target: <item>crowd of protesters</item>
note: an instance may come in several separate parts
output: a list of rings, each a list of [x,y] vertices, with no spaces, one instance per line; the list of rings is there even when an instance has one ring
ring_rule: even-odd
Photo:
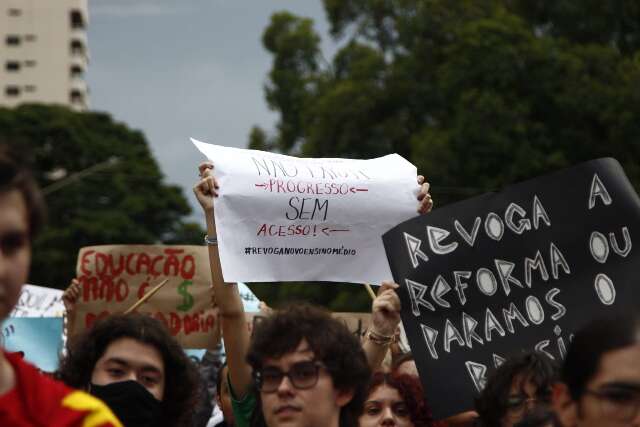
[[[78,336],[69,337],[66,352],[55,375],[45,375],[16,355],[0,350],[0,426],[173,426],[188,427],[261,426],[276,427],[471,426],[494,427],[531,426],[640,426],[640,315],[619,313],[609,318],[597,319],[575,333],[563,362],[559,363],[538,352],[521,353],[504,361],[488,378],[482,391],[469,411],[444,420],[434,420],[412,354],[397,346],[401,307],[395,283],[382,283],[372,305],[370,327],[361,341],[327,310],[302,302],[272,311],[250,332],[237,285],[223,280],[218,252],[213,201],[220,191],[210,162],[199,166],[200,179],[193,190],[205,213],[213,289],[219,311],[226,361],[215,360],[200,371],[161,322],[141,314],[110,315]],[[7,152],[0,153],[0,320],[7,318],[15,304],[29,270],[33,239],[42,224],[44,204],[31,174],[17,164]],[[419,176],[418,212],[425,213],[433,207],[428,184]],[[77,282],[64,294],[68,320],[74,322],[75,301],[80,296]]]

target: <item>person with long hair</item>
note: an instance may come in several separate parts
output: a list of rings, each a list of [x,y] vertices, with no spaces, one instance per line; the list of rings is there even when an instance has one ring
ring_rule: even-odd
[[[431,410],[426,401],[419,379],[406,374],[375,372],[372,377],[369,385],[368,394],[365,400],[363,411],[358,420],[359,427],[395,426],[400,427],[435,427],[443,425],[433,420]]]

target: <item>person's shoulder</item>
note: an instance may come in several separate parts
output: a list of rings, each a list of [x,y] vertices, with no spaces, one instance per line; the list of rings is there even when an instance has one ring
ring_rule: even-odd
[[[62,399],[61,404],[62,410],[72,411],[79,415],[78,419],[79,423],[74,423],[69,425],[84,427],[122,427],[122,425],[109,408],[100,400],[83,391],[74,390]]]
[[[101,401],[85,392],[73,389],[45,374],[16,354],[4,353],[15,371],[17,397],[22,403],[27,412],[34,418],[39,418],[43,425],[49,425],[61,427],[122,427],[122,425],[108,407]]]

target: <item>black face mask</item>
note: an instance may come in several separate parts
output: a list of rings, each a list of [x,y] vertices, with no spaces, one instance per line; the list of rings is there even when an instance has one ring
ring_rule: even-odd
[[[161,401],[157,400],[146,388],[136,381],[129,380],[105,385],[90,384],[90,393],[94,396],[100,399],[110,408],[125,427],[140,427],[155,426],[160,418],[161,412]]]

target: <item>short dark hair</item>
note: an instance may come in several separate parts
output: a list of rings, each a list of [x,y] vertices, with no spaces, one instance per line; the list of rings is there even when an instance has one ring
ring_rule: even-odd
[[[17,161],[15,157],[4,147],[0,151],[0,193],[6,193],[16,190],[20,192],[25,202],[28,214],[29,232],[29,237],[32,241],[41,229],[44,222],[45,214],[45,206],[42,194],[35,180],[28,169]]]
[[[566,384],[573,400],[578,400],[584,392],[587,384],[597,372],[600,360],[605,353],[633,345],[639,342],[638,335],[640,331],[640,315],[633,313],[622,312],[593,320],[576,333],[570,345],[562,367],[561,376],[561,381]]]
[[[487,427],[499,426],[501,420],[508,410],[506,405],[513,380],[518,376],[522,376],[524,381],[530,381],[538,391],[550,392],[551,387],[557,379],[557,364],[543,352],[532,351],[523,353],[507,359],[490,375],[484,388],[476,400],[475,405],[482,426]]]
[[[430,427],[435,425],[433,418],[431,409],[427,402],[419,379],[413,376],[406,374],[376,372],[372,377],[369,385],[367,398],[380,386],[384,384],[397,390],[400,396],[408,408],[412,424],[416,427]]]
[[[353,397],[349,403],[342,408],[340,415],[340,426],[350,426],[357,425],[357,419],[361,412],[366,395],[366,388],[371,372],[361,344],[343,323],[331,317],[329,312],[321,308],[301,303],[276,311],[256,325],[248,353],[247,360],[255,371],[260,370],[266,358],[278,358],[295,350],[302,340],[306,340],[317,359],[325,364],[336,388],[342,391],[353,390]]]
[[[194,408],[198,399],[199,387],[199,380],[196,367],[177,342],[162,323],[147,315],[133,313],[129,314],[115,314],[98,321],[90,328],[72,340],[66,356],[61,360],[58,377],[70,387],[86,389],[90,382],[95,365],[103,355],[110,344],[121,338],[130,338],[156,348],[162,356],[165,373],[165,390],[162,403],[163,412],[162,417],[162,426],[190,426]]]

